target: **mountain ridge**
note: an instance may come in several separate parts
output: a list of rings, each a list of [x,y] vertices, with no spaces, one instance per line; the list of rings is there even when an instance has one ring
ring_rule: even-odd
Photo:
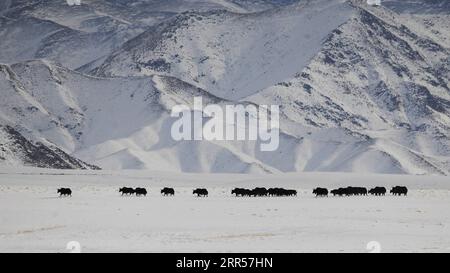
[[[16,62],[0,66],[0,87],[8,99],[0,107],[0,123],[13,127],[27,138],[56,146],[66,153],[104,168],[120,169],[135,168],[188,172],[269,172],[328,171],[424,174],[450,174],[450,93],[448,80],[450,75],[450,28],[444,24],[450,16],[429,7],[445,9],[445,5],[423,0],[423,12],[416,5],[390,1],[381,7],[369,7],[362,1],[246,1],[241,8],[213,3],[202,10],[187,10],[188,5],[181,1],[180,12],[172,12],[150,23],[142,21],[143,15],[128,13],[129,3],[90,1],[77,8],[73,20],[62,19],[57,12],[67,13],[66,7],[52,6],[52,17],[62,21],[65,25],[98,35],[102,25],[113,31],[107,37],[125,37],[117,44],[98,54],[77,59],[75,55],[60,59],[55,52],[66,47],[60,38],[53,39],[42,59],[31,61],[11,56]],[[281,106],[280,149],[272,154],[258,151],[259,142],[174,142],[170,140],[170,108],[177,103],[192,104],[193,96],[203,96],[206,103],[231,104],[276,104]],[[26,14],[41,14],[44,4],[26,7]],[[140,27],[131,35],[127,27],[115,33],[124,24],[124,20]],[[8,35],[8,48],[12,50],[18,41]],[[82,16],[93,17],[92,25],[86,25],[87,19]],[[136,1],[136,5],[151,5],[145,1]],[[127,5],[122,12],[118,12],[120,5]],[[78,40],[68,35],[66,41]],[[8,60],[0,55],[0,63]],[[18,7],[17,14],[24,14]]]

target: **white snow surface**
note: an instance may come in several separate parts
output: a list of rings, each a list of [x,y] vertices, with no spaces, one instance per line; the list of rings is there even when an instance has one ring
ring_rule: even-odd
[[[82,252],[336,252],[367,252],[367,242],[376,241],[380,243],[382,252],[450,252],[450,214],[446,213],[450,204],[450,185],[444,176],[379,175],[308,173],[267,175],[213,174],[181,174],[143,171],[62,171],[25,168],[18,169],[2,168],[0,172],[0,252],[67,252],[66,244],[71,241],[79,241]],[[310,190],[316,186],[335,187],[348,185],[380,186],[407,185],[410,190],[408,197],[394,197],[389,195],[384,197],[314,198]],[[280,198],[238,198],[230,196],[230,189],[237,187],[273,186],[297,189],[299,193],[298,197]],[[117,191],[120,186],[146,187],[150,192],[147,197],[121,197]],[[206,198],[197,198],[192,195],[192,188],[207,187],[211,195]],[[71,187],[74,195],[68,198],[58,198],[56,192],[57,187]],[[174,187],[177,194],[173,197],[161,197],[158,191],[164,186]]]

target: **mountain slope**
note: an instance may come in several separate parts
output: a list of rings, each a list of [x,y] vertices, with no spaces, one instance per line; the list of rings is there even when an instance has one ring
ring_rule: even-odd
[[[155,74],[171,75],[209,91],[216,95],[229,99],[239,99],[283,80],[288,76],[292,76],[312,58],[320,48],[320,44],[330,32],[348,19],[352,11],[351,7],[345,3],[320,0],[300,2],[289,6],[251,14],[238,14],[225,11],[197,12],[185,13],[149,29],[145,32],[127,43],[108,57],[100,67],[95,70],[95,75],[108,76],[149,75]]]
[[[47,146],[41,143],[33,143],[26,139],[18,132],[10,126],[0,126],[0,165],[17,166],[23,165],[43,168],[64,169],[100,169],[96,166],[88,164],[69,155],[56,147],[52,146]]]
[[[18,21],[5,16],[0,19],[6,39],[0,59],[8,63],[0,66],[0,89],[5,99],[0,103],[0,124],[8,125],[31,141],[59,148],[68,154],[107,169],[140,168],[144,169],[191,172],[268,172],[329,171],[424,174],[450,174],[450,28],[447,23],[450,18],[444,1],[388,1],[380,7],[370,7],[363,0],[341,1],[316,0],[312,1],[215,0],[195,1],[87,1],[82,6],[71,9],[52,1],[15,2],[2,8],[4,14],[18,14]],[[260,152],[260,141],[172,141],[169,129],[174,120],[170,115],[171,106],[179,103],[192,105],[194,96],[202,96],[205,104],[213,102],[220,105],[241,103],[261,105],[274,104],[281,106],[280,148],[274,152]],[[25,26],[30,27],[29,38],[18,32]]]
[[[100,78],[90,77],[40,60],[3,67],[0,85],[7,98],[0,107],[2,123],[14,125],[30,138],[60,147],[68,153],[106,169],[146,169],[191,172],[244,172],[333,171],[399,173],[445,173],[441,166],[435,166],[421,155],[413,154],[405,147],[392,148],[395,144],[388,141],[382,147],[368,137],[344,129],[334,128],[310,128],[305,126],[301,129],[296,125],[291,127],[292,121],[282,115],[280,148],[274,152],[259,152],[260,142],[234,141],[190,141],[174,142],[169,135],[174,119],[169,116],[171,106],[181,103],[192,106],[192,96],[203,96],[204,103],[228,104],[232,102],[211,95],[202,90],[174,78],[160,76],[125,78]]]
[[[372,144],[368,145],[372,150],[393,158],[406,172],[420,173],[416,167],[432,169],[439,173],[447,173],[450,152],[449,117],[449,48],[447,28],[442,24],[448,16],[414,17],[408,13],[399,15],[385,8],[370,7],[358,1],[345,2],[315,1],[250,15],[236,15],[229,13],[187,14],[160,25],[142,34],[111,55],[94,73],[101,75],[148,75],[155,74],[174,75],[194,85],[200,86],[213,93],[233,100],[240,99],[248,100],[258,104],[280,104],[283,112],[295,125],[282,126],[293,135],[301,138],[310,131],[332,128],[343,128],[352,132],[365,135]],[[324,21],[328,9],[334,12],[340,8],[339,17],[335,16],[329,24],[322,24],[323,33],[310,18],[319,13],[318,20]],[[307,164],[295,170],[329,170],[334,167],[315,165],[309,169]],[[283,32],[281,26],[275,23],[279,18],[291,28]],[[295,31],[296,23],[303,24],[300,31]],[[305,56],[305,50],[318,50]],[[317,36],[311,36],[308,30],[313,30]],[[429,24],[432,18],[435,25]]]
[[[261,91],[246,99],[258,103],[273,103],[283,105],[283,112],[295,122],[320,128],[339,127],[366,135],[377,143],[377,147],[394,156],[396,148],[408,149],[407,154],[419,155],[426,164],[441,166],[448,172],[448,156],[450,152],[450,122],[450,95],[448,82],[449,68],[448,60],[450,51],[447,43],[438,44],[431,34],[422,29],[417,34],[408,27],[409,20],[390,20],[393,14],[383,9],[366,10],[356,6],[357,13],[347,22],[332,32],[323,44],[322,48],[310,64],[293,78]],[[397,154],[398,159],[403,157]]]
[[[272,2],[285,5],[291,1],[242,1],[236,2],[224,0],[173,0],[157,1],[129,0],[125,1],[115,0],[85,0],[79,5],[69,6],[65,0],[17,0],[15,1],[1,1],[0,6],[0,35],[2,39],[2,49],[0,53],[0,63],[14,63],[39,58],[45,58],[63,64],[67,67],[73,69],[81,68],[93,62],[101,60],[128,40],[143,32],[149,27],[169,19],[181,12],[192,10],[200,11],[221,10],[228,10],[232,12],[245,13],[269,8],[274,6]]]
[[[155,77],[151,78],[98,78],[87,76],[47,62],[39,61],[30,61],[9,66],[5,65],[0,66],[0,87],[5,98],[0,105],[0,122],[14,127],[31,139],[56,145],[68,153],[106,168],[146,168],[158,170],[171,170],[209,172],[246,172],[251,170],[265,172],[275,170],[231,147],[205,142],[175,142],[170,140],[170,126],[174,120],[169,116],[172,105],[183,103],[192,105],[191,96],[203,96],[205,103],[218,103],[224,101],[174,78]]]

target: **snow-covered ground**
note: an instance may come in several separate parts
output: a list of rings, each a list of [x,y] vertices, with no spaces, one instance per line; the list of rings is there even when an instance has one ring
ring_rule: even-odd
[[[450,252],[450,184],[447,177],[439,176],[373,175],[326,173],[307,173],[264,175],[178,174],[143,171],[63,171],[36,169],[0,169],[0,252],[66,252],[66,244],[70,241],[79,241],[83,252],[205,252],[209,251],[230,252],[248,251],[261,252],[367,252],[366,245],[372,241],[380,242],[382,252]],[[408,197],[384,197],[314,198],[310,192],[314,186],[336,187],[349,185],[381,186],[406,185],[411,189]],[[298,189],[300,196],[281,198],[235,198],[230,195],[230,190],[234,187],[279,186]],[[121,197],[117,191],[120,186],[145,186],[151,193],[146,197]],[[209,198],[196,198],[191,194],[194,187],[207,187],[210,192]],[[58,198],[56,192],[57,187],[71,187],[74,193],[72,198]],[[176,197],[161,197],[158,190],[165,186],[175,187]]]

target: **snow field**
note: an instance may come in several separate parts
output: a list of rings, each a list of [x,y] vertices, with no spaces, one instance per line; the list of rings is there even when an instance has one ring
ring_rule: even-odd
[[[0,252],[68,252],[65,248],[69,241],[79,241],[83,252],[305,252],[367,252],[366,245],[373,240],[379,242],[383,252],[450,252],[450,215],[446,212],[450,204],[450,192],[444,178],[436,177],[350,175],[346,174],[307,174],[260,176],[240,175],[184,175],[127,171],[119,173],[93,172],[69,172],[62,175],[32,171],[27,174],[9,171],[0,175]],[[319,186],[349,182],[341,185],[354,185],[357,180],[370,184],[387,186],[391,183],[400,183],[410,187],[410,194],[406,197],[341,197],[315,198],[311,192],[311,185],[320,181],[328,181]],[[294,188],[300,192],[297,197],[237,198],[230,195],[231,188],[261,185]],[[149,191],[148,197],[120,197],[118,186],[145,186]],[[208,187],[211,195],[205,199],[192,196],[192,188],[197,187]],[[72,198],[58,198],[56,188],[70,186],[74,192]],[[163,186],[175,187],[176,193],[175,197],[163,197],[158,193]]]

